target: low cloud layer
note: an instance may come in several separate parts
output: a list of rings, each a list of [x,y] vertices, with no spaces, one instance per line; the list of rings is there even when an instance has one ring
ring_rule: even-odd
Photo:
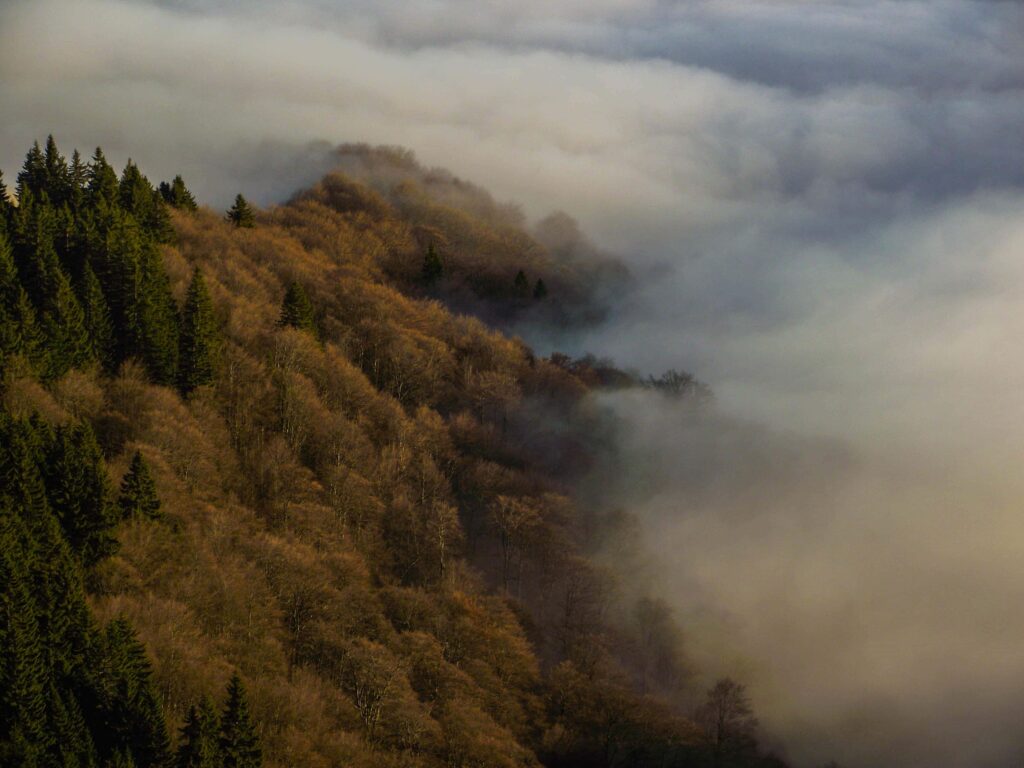
[[[203,202],[223,206],[240,190],[262,203],[278,201],[328,168],[331,146],[346,141],[399,144],[524,206],[531,217],[566,209],[602,247],[624,254],[641,282],[611,324],[574,343],[644,369],[686,367],[712,383],[718,411],[697,421],[646,396],[609,398],[622,423],[624,470],[610,493],[642,514],[662,565],[666,591],[690,625],[694,651],[709,667],[749,678],[763,719],[801,761],[840,759],[852,766],[1003,766],[1021,757],[1016,719],[1024,699],[1024,619],[1017,617],[1024,572],[1015,551],[1024,543],[1018,463],[1024,441],[1024,10],[1019,2],[897,1],[609,0],[561,3],[441,0],[425,3],[308,1],[239,3],[222,0],[17,0],[0,5],[0,165],[12,178],[30,141],[53,132],[63,147],[102,147],[119,163],[130,155],[156,179],[182,173]]]

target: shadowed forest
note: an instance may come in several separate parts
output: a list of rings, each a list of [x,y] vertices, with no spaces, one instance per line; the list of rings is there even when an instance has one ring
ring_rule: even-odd
[[[132,161],[116,172],[98,148],[89,159],[63,156],[53,139],[31,148],[9,192],[0,186],[0,766],[49,767],[392,766],[709,767],[786,765],[760,745],[756,718],[741,681],[721,680],[708,691],[696,690],[682,627],[662,601],[629,584],[622,566],[639,558],[630,511],[588,508],[574,491],[609,436],[590,394],[602,388],[653,386],[685,408],[704,408],[711,392],[686,373],[644,378],[593,358],[541,357],[506,331],[521,322],[564,325],[600,322],[614,296],[630,288],[627,270],[584,238],[569,217],[558,213],[530,228],[521,212],[399,150],[342,147],[336,171],[282,205],[259,211],[240,194],[227,214],[199,206],[181,177],[154,185]]]

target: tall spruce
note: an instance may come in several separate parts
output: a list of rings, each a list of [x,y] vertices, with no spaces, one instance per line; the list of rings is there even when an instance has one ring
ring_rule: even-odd
[[[433,243],[429,243],[421,271],[424,282],[428,285],[432,285],[438,281],[443,275],[443,263]]]
[[[94,357],[98,360],[106,372],[111,373],[115,368],[113,325],[110,310],[99,280],[90,264],[86,263],[83,274],[81,287],[79,292],[86,325]]]
[[[136,451],[133,456],[129,468],[122,481],[118,501],[122,517],[127,518],[143,517],[152,519],[157,518],[161,515],[161,506],[157,492],[155,482],[152,477],[148,464],[140,452]]]
[[[101,148],[97,147],[93,155],[87,171],[87,195],[94,206],[102,204],[108,207],[116,204],[119,196],[119,187],[117,175],[113,168],[107,161]]]
[[[199,387],[211,383],[215,376],[219,346],[219,336],[212,302],[201,271],[198,267],[194,270],[187,294],[181,322],[179,369],[179,389],[186,396]]]
[[[278,324],[282,327],[291,327],[310,332],[315,336],[319,335],[313,307],[308,295],[302,285],[296,281],[292,281],[288,286],[283,300]]]
[[[176,768],[221,768],[224,764],[221,754],[219,717],[210,698],[204,696],[200,704],[191,706],[181,733],[180,745],[176,757]]]
[[[227,702],[221,720],[220,745],[224,768],[262,768],[262,752],[254,724],[250,712],[246,692],[237,671],[229,681]]]
[[[226,212],[226,219],[231,222],[237,227],[242,228],[252,228],[255,224],[255,219],[253,210],[245,198],[242,194],[238,194],[235,199],[233,206]]]
[[[161,182],[159,189],[162,197],[167,204],[176,209],[191,212],[195,212],[198,206],[194,197],[187,188],[181,176],[177,174],[171,183]]]
[[[17,178],[17,196],[20,202],[24,199],[26,191],[37,197],[43,196],[45,190],[47,173],[46,160],[42,149],[37,140],[27,154],[21,170]]]

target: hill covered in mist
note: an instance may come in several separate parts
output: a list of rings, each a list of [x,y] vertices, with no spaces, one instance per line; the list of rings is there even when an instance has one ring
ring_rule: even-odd
[[[536,356],[524,342],[492,326],[596,323],[630,280],[624,269],[584,238],[563,213],[529,227],[518,210],[443,172],[424,170],[402,151],[342,147],[338,170],[277,208],[253,210],[240,195],[229,215],[197,206],[181,178],[156,187],[131,163],[118,175],[101,154],[66,161],[52,141],[30,150],[13,195],[0,199],[0,604],[0,764],[29,766],[781,766],[757,746],[756,722],[742,686],[725,680],[706,693],[695,689],[681,628],[663,602],[628,583],[626,565],[637,557],[630,514],[588,509],[573,494],[607,435],[589,395],[595,388],[641,386],[639,378],[600,361]],[[648,382],[694,408],[708,393],[690,376],[674,374]]]

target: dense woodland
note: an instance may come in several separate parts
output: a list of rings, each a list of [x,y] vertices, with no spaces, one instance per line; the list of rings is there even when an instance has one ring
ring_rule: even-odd
[[[0,765],[30,767],[483,766],[782,766],[758,747],[756,722],[743,686],[727,679],[696,695],[682,630],[664,602],[624,584],[609,560],[591,556],[609,539],[628,547],[630,515],[582,507],[572,487],[588,466],[597,418],[587,394],[597,387],[649,385],[682,399],[705,400],[707,388],[683,373],[643,381],[594,359],[537,358],[525,344],[458,310],[498,319],[530,313],[563,321],[599,317],[604,284],[627,279],[556,216],[531,233],[516,212],[452,177],[428,173],[396,152],[345,150],[343,167],[285,205],[259,211],[240,194],[227,214],[198,206],[181,178],[154,186],[130,160],[118,175],[101,153],[65,159],[52,139],[30,150],[11,194],[0,191]]]

